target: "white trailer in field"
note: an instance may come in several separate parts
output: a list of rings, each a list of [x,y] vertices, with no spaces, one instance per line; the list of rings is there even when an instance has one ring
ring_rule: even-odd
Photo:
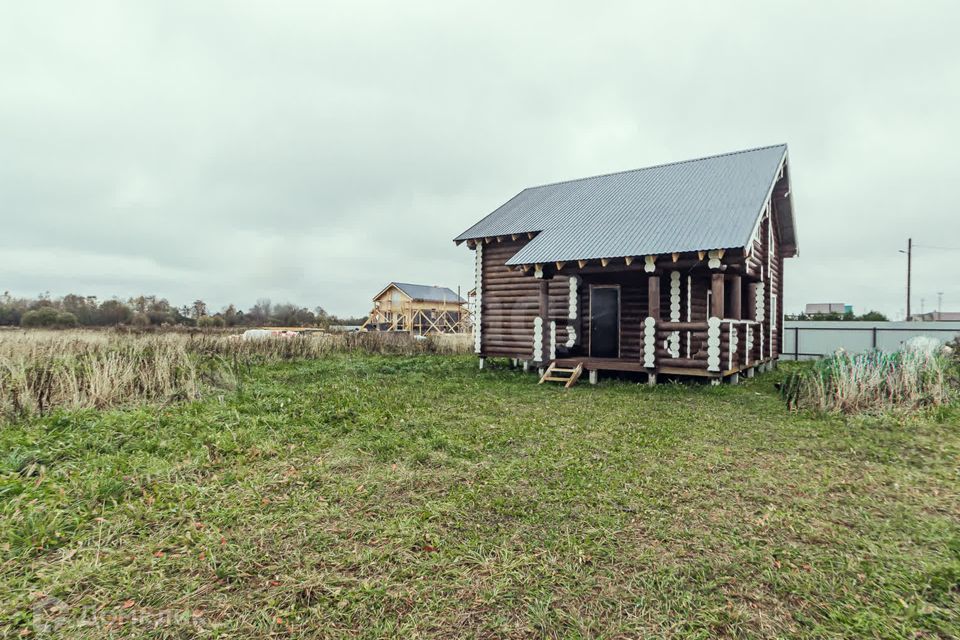
[[[241,337],[244,341],[265,339],[272,338],[289,338],[301,335],[297,331],[262,329],[249,329],[244,332]]]

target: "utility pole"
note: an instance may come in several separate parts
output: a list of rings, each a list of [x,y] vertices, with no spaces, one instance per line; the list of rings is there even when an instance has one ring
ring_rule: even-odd
[[[912,238],[908,238],[907,259],[907,289],[906,312],[906,319],[907,321],[911,320],[911,279],[912,257]]]
[[[938,297],[938,303],[937,310],[938,314],[942,314],[942,299],[944,291],[943,293],[942,291],[937,293]]]

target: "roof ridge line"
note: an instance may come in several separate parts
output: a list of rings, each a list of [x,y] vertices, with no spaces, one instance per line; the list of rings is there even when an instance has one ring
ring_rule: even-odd
[[[390,284],[403,284],[415,286],[421,286],[433,288],[449,288],[442,285],[428,285],[417,283],[409,282],[391,281]]]
[[[697,158],[671,162],[625,170],[611,172],[607,173],[584,177],[545,183],[528,187],[522,190],[521,193],[528,190],[589,180],[666,167],[735,155],[780,147],[787,148],[787,143],[775,144],[705,156]]]
[[[414,287],[418,287],[426,289],[431,289],[441,291],[448,291],[455,294],[455,293],[451,287],[440,285],[428,285],[415,283],[392,281],[386,286],[395,286],[400,287],[405,286]]]

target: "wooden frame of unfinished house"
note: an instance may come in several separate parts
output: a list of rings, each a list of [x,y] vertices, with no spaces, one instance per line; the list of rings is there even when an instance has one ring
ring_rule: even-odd
[[[361,329],[365,331],[406,331],[418,335],[441,334],[463,334],[472,332],[472,326],[467,308],[467,303],[449,288],[403,283],[391,282],[373,298],[374,305]]]

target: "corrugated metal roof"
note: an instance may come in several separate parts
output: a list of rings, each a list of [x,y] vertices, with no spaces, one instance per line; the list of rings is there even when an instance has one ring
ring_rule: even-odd
[[[449,288],[406,283],[390,282],[413,299],[418,301],[457,302],[455,301],[465,302],[462,298],[458,297],[456,293]]]
[[[527,188],[455,239],[459,241],[484,237],[534,232],[539,234],[509,260],[507,264],[527,264],[741,247],[746,246],[787,152],[787,146],[783,144],[617,173]]]

